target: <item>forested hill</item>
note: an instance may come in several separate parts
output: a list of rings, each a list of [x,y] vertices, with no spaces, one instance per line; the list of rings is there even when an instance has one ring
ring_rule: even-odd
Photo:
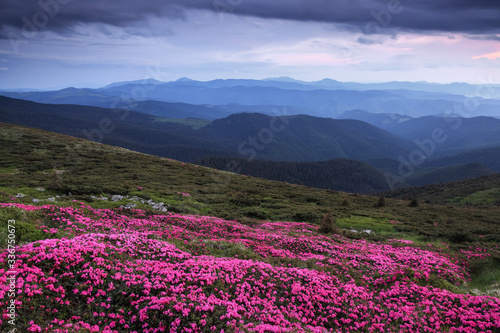
[[[306,116],[273,117],[256,113],[243,113],[216,120],[212,123],[197,129],[178,123],[172,123],[163,118],[125,110],[73,105],[57,105],[37,103],[0,96],[0,122],[27,126],[88,139],[145,153],[190,162],[208,156],[217,155],[247,157],[257,154],[258,159],[292,161],[318,161],[339,158],[357,159],[378,158],[396,158],[400,155],[407,155],[416,147],[413,143],[364,122],[353,120],[339,120]]]
[[[252,160],[224,157],[207,157],[194,162],[200,165],[251,176],[306,186],[346,192],[373,193],[389,190],[389,185],[383,174],[367,164],[358,161],[345,159],[336,159],[319,162],[277,162],[257,160]]]
[[[476,205],[490,207],[500,206],[500,172],[492,175],[479,177],[467,180],[434,184],[418,187],[414,187],[396,190],[384,193],[386,197],[403,200],[412,199],[417,199],[421,201],[436,204],[446,204],[451,203],[469,205]]]

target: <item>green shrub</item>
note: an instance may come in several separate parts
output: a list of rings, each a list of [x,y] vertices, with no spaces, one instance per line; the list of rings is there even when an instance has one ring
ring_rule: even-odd
[[[472,239],[471,235],[464,231],[456,231],[448,235],[448,240],[449,238],[450,242],[459,244],[461,243],[470,242],[473,240]]]
[[[376,208],[384,207],[386,206],[385,197],[382,195],[381,195],[378,200],[376,204],[373,206]]]
[[[408,206],[411,207],[418,207],[419,205],[419,203],[417,199],[416,198],[412,199],[412,200]]]
[[[335,234],[341,234],[342,232],[338,226],[337,227],[336,221],[331,212],[324,214],[322,219],[320,229],[319,227],[319,232],[326,234],[332,233]]]
[[[316,223],[320,221],[320,214],[314,211],[307,211],[301,210],[303,211],[296,212],[293,218],[294,221],[301,222],[305,222]]]
[[[232,243],[225,241],[220,241],[204,240],[206,250],[208,254],[217,257],[228,257],[232,258],[237,257],[241,259],[260,259],[260,256],[256,254],[250,249],[246,247],[241,243]]]
[[[50,179],[47,185],[47,189],[57,191],[61,190],[62,186],[61,185],[61,179],[59,173],[57,169],[53,169]]]
[[[47,239],[52,238],[59,238],[56,234],[52,234],[41,231],[43,230],[38,229],[32,224],[21,222],[16,222],[16,244],[20,244],[22,242],[30,243],[35,241]]]
[[[58,234],[52,234],[44,232],[41,230],[36,228],[33,224],[18,221],[17,220],[12,229],[8,229],[5,225],[0,232],[0,247],[6,247],[8,243],[9,235],[10,234],[9,230],[12,230],[15,237],[15,246],[18,246],[22,243],[29,243],[41,240],[52,238],[60,238]]]

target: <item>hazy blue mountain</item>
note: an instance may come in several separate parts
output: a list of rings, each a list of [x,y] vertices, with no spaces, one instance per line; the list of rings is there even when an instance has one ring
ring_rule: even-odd
[[[255,158],[279,161],[318,161],[336,158],[361,159],[380,158],[385,157],[396,158],[401,154],[406,154],[417,147],[412,143],[367,123],[355,120],[340,120],[314,117],[303,115],[279,117],[273,117],[260,114],[236,114],[223,119],[216,120],[199,130],[199,134],[217,139],[225,150],[238,151],[243,157],[251,159]]]
[[[390,113],[416,117],[454,112],[462,106],[467,97],[449,91],[426,91],[420,90],[419,85],[427,87],[442,86],[423,83],[401,83],[395,82],[384,84],[363,84],[345,83],[327,79],[315,82],[307,82],[284,78],[261,80],[245,80],[239,79],[199,81],[184,78],[176,81],[162,82],[151,79],[115,83],[99,89],[81,89],[69,88],[57,91],[41,92],[0,92],[5,96],[24,99],[42,103],[87,105],[105,107],[114,107],[154,100],[163,102],[221,106],[233,104],[245,107],[254,106],[269,106],[279,109],[285,107],[302,109],[305,114],[321,117],[337,117],[343,113],[354,109],[363,110],[372,113]],[[475,109],[471,116],[479,114],[497,116],[500,108],[500,100],[475,99]],[[141,112],[148,111],[140,107]],[[248,110],[244,111],[260,111],[262,110]]]
[[[439,158],[432,158],[427,161],[425,165],[432,168],[449,166],[453,165],[469,163],[472,161],[480,163],[486,167],[496,172],[500,172],[500,148],[498,145],[497,147],[483,148],[476,149],[457,154],[446,156]]]
[[[99,91],[88,89],[68,88],[60,91],[46,92],[10,93],[3,93],[4,96],[48,104],[69,104],[91,106],[106,108],[120,108],[152,115],[169,118],[194,118],[211,120],[225,117],[235,112],[229,107],[217,107],[205,105],[196,105],[184,103],[155,101],[149,100],[143,101],[139,101],[101,93]]]
[[[211,120],[227,117],[229,115],[233,113],[232,110],[225,109],[221,107],[202,105],[195,105],[183,103],[172,103],[150,100],[148,100],[130,104],[131,105],[124,105],[125,108],[130,107],[130,109],[134,111],[166,118],[174,118],[178,119],[193,118]],[[116,106],[120,108],[120,105]]]
[[[164,83],[164,86],[190,86],[210,88],[216,89],[220,88],[243,87],[270,87],[293,90],[317,90],[318,88],[305,82],[289,79],[291,80],[284,80],[276,79],[278,80],[268,79],[264,80],[242,79],[219,79],[208,81],[197,81],[188,79],[186,80],[178,80]]]
[[[466,147],[464,140],[476,145],[493,142],[498,135],[500,120],[484,117],[464,119],[455,133],[445,131],[444,124],[457,124],[435,117],[427,117],[423,119],[411,119],[397,125],[402,126],[413,121],[413,126],[406,127],[405,138],[358,120],[322,118],[303,115],[273,116],[255,113],[239,113],[217,120],[197,129],[153,115],[124,110],[75,105],[44,104],[0,96],[0,122],[18,124],[89,139],[146,153],[191,162],[210,156],[222,156],[251,162],[257,160],[297,162],[315,162],[341,158],[362,161],[367,164],[351,164],[352,170],[367,171],[365,175],[350,174],[348,182],[357,184],[366,177],[376,182],[362,191],[375,190],[380,175],[373,173],[373,167],[382,172],[389,171],[396,174],[403,158],[408,159],[415,151],[430,149],[425,137],[419,139],[419,145],[412,141],[412,135],[443,127],[443,134],[449,137],[434,147],[436,152],[411,174],[404,179],[402,184],[419,185],[464,179],[489,174],[500,169],[500,144],[496,147],[479,149],[438,159],[439,154]],[[322,181],[319,175],[300,178],[298,172],[306,169],[302,166],[285,167],[290,182]],[[314,170],[324,170],[326,164],[310,165]],[[344,172],[332,165],[332,174]]]
[[[195,104],[203,104],[218,105],[237,104],[249,106],[256,105],[272,105],[278,107],[287,106],[303,108],[311,110],[309,115],[324,117],[336,117],[346,111],[354,109],[360,109],[375,113],[399,113],[414,116],[429,115],[444,112],[454,105],[455,101],[449,101],[418,99],[411,99],[404,96],[401,92],[379,91],[331,90],[308,90],[286,89],[273,86],[266,87],[256,86],[208,87],[204,85],[194,84],[169,84],[154,86],[148,93],[148,99]],[[106,89],[106,94],[119,96],[136,88],[134,84]]]
[[[138,80],[128,81],[116,82],[108,85],[103,88],[109,88],[126,85],[131,84],[150,85],[157,85],[164,84],[167,82],[160,81],[153,79],[149,78],[149,79]]]
[[[398,90],[402,89],[416,91],[452,94],[468,96],[474,96],[492,98],[500,98],[500,85],[496,84],[474,85],[466,83],[455,83],[445,84],[431,83],[423,81],[419,82],[403,82],[397,81],[381,83],[369,83],[341,82],[330,79],[323,79],[323,80],[307,83],[314,86],[325,89],[341,89],[364,90]]]
[[[112,107],[116,98],[94,89],[80,89],[71,87],[65,89],[54,91],[41,91],[19,92],[0,92],[1,95],[8,97],[27,100],[40,103],[63,104],[89,105],[94,106],[105,106]]]
[[[147,98],[171,102],[175,101],[184,103],[199,104],[224,105],[233,103],[247,106],[258,105],[291,106],[305,108],[311,110],[310,115],[325,117],[338,117],[341,113],[354,109],[359,109],[374,113],[396,113],[415,117],[447,113],[451,112],[464,103],[465,96],[440,92],[425,92],[401,89],[387,90],[349,90],[341,86],[329,87],[322,87],[298,81],[248,80],[216,80],[204,82],[196,81],[179,82],[175,81],[166,83],[162,85],[152,86],[148,90]],[[500,101],[477,99],[478,105],[473,115],[480,112],[489,115],[494,114],[500,107]],[[125,85],[106,89],[106,93],[118,95],[141,88],[135,85]]]
[[[411,117],[399,114],[382,113],[378,114],[371,113],[363,110],[351,110],[341,114],[337,119],[350,119],[363,121],[380,128],[385,129],[390,128],[395,125],[411,119],[413,118]]]
[[[363,122],[354,120],[338,120],[301,115],[296,116],[273,117],[268,115],[241,113],[217,120],[197,130],[181,124],[159,121],[155,117],[141,113],[122,110],[72,105],[50,105],[0,97],[0,121],[38,128],[75,136],[83,137],[140,151],[185,160],[189,158],[182,153],[183,148],[211,149],[232,156],[236,155],[243,158],[291,161],[318,161],[336,158],[361,159],[376,158],[396,158],[401,154],[405,155],[415,148],[414,144],[381,129]],[[199,156],[189,155],[189,157],[198,159],[210,154],[201,151]],[[175,150],[175,155],[164,155]]]
[[[423,148],[420,149],[427,155],[431,157],[437,154],[441,156],[465,151],[477,148],[500,146],[500,120],[495,118],[489,117],[459,118],[461,117],[441,117],[429,116],[412,119],[386,127],[388,131],[402,137],[415,142],[417,140]]]
[[[196,131],[190,127],[177,123],[158,121],[156,117],[137,112],[131,112],[123,110],[74,105],[60,105],[44,104],[4,97],[0,96],[0,122],[16,124],[60,133],[126,148],[145,153],[188,161],[195,160],[208,155],[216,155],[233,156],[234,152],[220,150],[211,139],[196,136]]]

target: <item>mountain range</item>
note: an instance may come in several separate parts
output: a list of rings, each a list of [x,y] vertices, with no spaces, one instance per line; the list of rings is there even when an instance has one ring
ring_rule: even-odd
[[[500,172],[500,155],[495,153],[500,148],[500,120],[489,117],[459,118],[426,117],[416,118],[401,115],[381,114],[372,114],[365,111],[350,111],[351,116],[358,119],[341,119],[323,118],[306,115],[267,115],[259,113],[236,113],[216,120],[174,119],[151,115],[153,108],[149,108],[149,114],[117,108],[112,109],[78,105],[44,104],[0,96],[0,121],[43,129],[102,142],[142,152],[189,162],[202,161],[204,165],[235,171],[222,166],[225,159],[230,158],[245,166],[244,173],[265,178],[345,191],[370,193],[388,190],[387,174],[397,180],[391,186],[404,187],[465,179]],[[341,168],[350,169],[349,185],[323,181],[321,176],[297,172],[308,168],[322,174],[348,174]],[[211,107],[181,103],[168,103],[169,116],[177,116],[180,109],[196,113],[211,112]],[[272,169],[279,165],[270,162],[319,163],[315,165],[279,164],[283,174],[279,178]],[[359,170],[364,170],[365,177],[356,179]],[[409,167],[413,168],[410,173],[400,171]],[[343,159],[341,163],[332,163],[334,159]],[[355,168],[349,160],[358,161]],[[437,136],[432,133],[441,128]],[[333,169],[326,172],[325,165]],[[349,118],[349,112],[343,116]],[[382,185],[381,178],[386,180]]]
[[[206,82],[184,79],[168,82],[162,82],[150,79],[146,80],[114,83],[100,89],[84,89],[68,88],[56,91],[44,91],[22,92],[2,91],[1,95],[44,103],[61,104],[74,104],[112,108],[127,108],[147,113],[150,108],[145,102],[156,101],[154,108],[155,115],[176,118],[186,118],[193,117],[212,120],[234,113],[255,111],[270,115],[277,112],[292,114],[307,114],[313,116],[335,118],[348,111],[358,109],[373,113],[387,113],[415,117],[446,114],[457,114],[468,117],[480,115],[489,116],[498,116],[500,90],[498,86],[487,86],[483,87],[464,84],[442,85],[423,83],[396,82],[383,84],[367,84],[345,83],[327,79],[315,82],[308,82],[279,78],[264,80],[215,80]],[[183,103],[206,106],[210,109],[192,114],[189,109],[179,107],[177,116],[172,116],[171,103]],[[162,110],[168,113],[162,114]]]
[[[54,91],[10,91],[0,93],[0,121],[38,128],[93,140],[147,153],[234,171],[226,166],[228,157],[237,162],[245,174],[338,190],[372,192],[388,190],[387,183],[392,187],[405,187],[465,179],[500,172],[500,119],[496,118],[500,108],[499,87],[492,85],[477,86],[460,83],[445,85],[422,82],[396,82],[365,84],[324,79],[320,81],[308,82],[283,77],[262,80],[222,79],[203,82],[184,78],[169,83],[151,79],[113,83],[98,89],[70,88]],[[321,175],[311,176],[311,172],[298,172],[298,170],[316,170],[318,174],[343,175],[349,164],[352,169],[347,184],[324,180]],[[361,179],[354,175],[363,169],[366,176]],[[274,168],[280,169],[282,174],[278,176]],[[372,185],[362,186],[363,180]]]

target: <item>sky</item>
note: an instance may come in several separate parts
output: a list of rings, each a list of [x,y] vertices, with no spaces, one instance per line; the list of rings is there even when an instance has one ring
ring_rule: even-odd
[[[170,81],[185,77],[203,81],[232,78],[260,79],[286,76],[310,82],[327,78],[343,81],[368,82],[406,81],[487,83],[500,83],[500,1],[480,0],[194,0],[2,0],[0,7],[0,89],[58,89],[66,87],[100,87],[113,82],[151,78],[162,81]]]

